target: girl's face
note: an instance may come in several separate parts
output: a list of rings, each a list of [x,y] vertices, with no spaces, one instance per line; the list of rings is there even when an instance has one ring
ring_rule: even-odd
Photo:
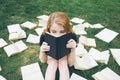
[[[66,34],[66,33],[63,26],[59,25],[55,23],[53,23],[50,29],[50,32],[53,36],[58,37],[63,35]]]

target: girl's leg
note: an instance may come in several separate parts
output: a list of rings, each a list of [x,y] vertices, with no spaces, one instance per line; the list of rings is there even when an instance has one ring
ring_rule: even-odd
[[[46,72],[45,76],[45,80],[55,80],[55,75],[57,68],[57,60],[53,59],[52,57],[48,56],[47,59],[48,66]]]
[[[62,58],[61,58],[58,63],[59,65],[60,78],[60,80],[69,80],[69,71],[68,67],[67,56],[66,56]]]

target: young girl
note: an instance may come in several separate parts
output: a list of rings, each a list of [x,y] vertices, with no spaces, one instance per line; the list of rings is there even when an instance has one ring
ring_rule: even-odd
[[[40,41],[40,54],[39,59],[40,57],[41,62],[47,62],[48,65],[45,76],[45,80],[55,80],[55,74],[58,67],[60,74],[60,79],[58,80],[69,80],[69,72],[68,65],[71,66],[74,64],[75,58],[75,50],[76,46],[77,38],[73,31],[71,26],[70,23],[68,16],[63,12],[55,12],[51,14],[48,21],[46,29],[44,30],[41,36]],[[54,58],[48,55],[46,55],[46,51],[49,51],[51,48],[48,43],[44,41],[44,37],[46,32],[51,34],[52,35],[56,37],[59,37],[66,34],[71,33],[73,34],[71,36],[74,38],[69,40],[68,41],[66,45],[66,47],[71,49],[70,53],[64,56],[58,60],[57,60]]]

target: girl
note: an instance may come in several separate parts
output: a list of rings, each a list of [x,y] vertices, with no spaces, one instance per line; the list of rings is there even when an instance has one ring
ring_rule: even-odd
[[[48,21],[46,29],[44,30],[41,36],[40,41],[40,54],[39,59],[40,57],[41,62],[47,62],[48,65],[45,76],[45,80],[55,80],[55,74],[58,67],[60,74],[60,79],[58,80],[69,80],[69,72],[68,65],[71,66],[74,64],[75,58],[75,50],[76,46],[77,38],[73,31],[71,26],[70,23],[68,16],[63,12],[55,12],[51,14]],[[50,46],[44,41],[44,37],[46,32],[48,32],[52,35],[56,37],[59,37],[66,34],[71,33],[72,33],[73,39],[68,40],[67,45],[66,43],[66,47],[71,49],[70,53],[64,56],[58,60],[57,60],[52,57],[48,55],[47,56],[45,52],[50,50]]]

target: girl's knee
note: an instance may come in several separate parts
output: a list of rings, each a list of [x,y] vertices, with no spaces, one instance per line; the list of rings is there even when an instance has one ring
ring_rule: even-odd
[[[59,63],[59,67],[63,68],[68,65],[67,56],[66,56],[62,58],[61,58],[58,63]]]
[[[49,57],[48,58],[48,62],[47,60],[48,66],[57,67],[58,63],[57,60],[53,59],[55,58]]]

